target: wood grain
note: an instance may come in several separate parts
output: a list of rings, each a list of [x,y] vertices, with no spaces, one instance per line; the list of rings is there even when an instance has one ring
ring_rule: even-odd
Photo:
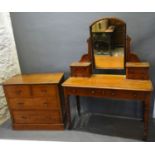
[[[145,91],[152,91],[153,89],[152,82],[149,80],[138,80],[126,79],[126,76],[122,75],[102,75],[94,74],[89,78],[71,77],[66,80],[63,84],[64,87],[76,87],[93,88],[99,88],[114,89],[128,90]]]
[[[39,74],[19,75],[15,76],[12,78],[6,81],[3,86],[6,97],[12,120],[14,129],[24,130],[29,129],[45,129],[60,130],[64,129],[64,125],[63,120],[64,117],[62,111],[62,102],[60,98],[61,96],[59,87],[63,80],[63,73],[56,73],[52,74],[50,73],[48,74]]]
[[[16,84],[14,85],[21,84],[44,84],[53,83],[51,84],[55,83],[59,83],[63,76],[63,73],[45,73],[43,74],[24,74],[20,75],[20,74],[13,77],[7,80],[2,84],[5,85],[9,85]]]

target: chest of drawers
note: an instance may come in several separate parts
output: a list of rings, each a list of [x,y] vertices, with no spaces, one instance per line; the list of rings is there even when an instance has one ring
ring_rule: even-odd
[[[54,73],[52,74],[48,73],[46,74],[37,74],[17,75],[15,76],[3,83],[3,86],[8,105],[10,112],[12,120],[13,125],[13,129],[35,129],[33,130],[39,129],[60,130],[64,130],[63,115],[63,106],[61,100],[61,90],[60,86],[63,80],[63,73]]]

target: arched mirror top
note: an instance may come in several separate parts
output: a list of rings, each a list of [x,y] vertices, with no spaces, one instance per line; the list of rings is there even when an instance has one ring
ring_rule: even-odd
[[[125,68],[125,62],[126,42],[126,26],[125,22],[119,19],[115,18],[111,17],[113,18],[104,18],[96,21],[91,24],[90,29],[90,33],[92,48],[92,55],[93,65],[95,69],[117,70],[124,70]]]

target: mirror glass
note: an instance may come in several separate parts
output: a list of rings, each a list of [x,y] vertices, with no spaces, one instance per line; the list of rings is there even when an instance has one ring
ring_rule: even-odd
[[[114,19],[102,19],[102,20],[95,22],[91,27],[92,48],[93,55],[94,65],[96,69],[118,69],[120,70],[124,69],[124,64],[125,42],[125,24],[118,21]]]

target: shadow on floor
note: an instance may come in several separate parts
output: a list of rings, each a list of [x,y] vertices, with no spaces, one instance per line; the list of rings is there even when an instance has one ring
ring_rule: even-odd
[[[100,114],[92,114],[88,113],[83,115],[78,119],[79,120],[73,121],[73,130],[82,131],[98,134],[105,135],[113,136],[118,137],[134,139],[139,141],[139,140],[141,141],[143,137],[143,129],[144,129],[142,120],[131,119],[127,118],[114,117],[106,115]],[[149,127],[149,132],[148,141],[155,141],[155,120],[152,119],[150,122]]]
[[[75,141],[82,142],[96,142],[100,141],[105,142],[129,142],[142,141],[143,133],[143,122],[139,120],[127,119],[112,117],[104,115],[95,114],[91,114],[87,113],[88,114],[83,114],[80,118],[76,117],[76,120],[72,121],[74,122],[73,128],[72,130],[58,131],[35,131],[37,130],[29,131],[20,131],[12,130],[11,125],[11,121],[9,120],[2,125],[0,127],[0,139],[7,139],[28,140],[33,140],[54,141],[71,141],[77,142]],[[155,141],[155,122],[153,119],[150,123],[149,136],[148,141]]]

